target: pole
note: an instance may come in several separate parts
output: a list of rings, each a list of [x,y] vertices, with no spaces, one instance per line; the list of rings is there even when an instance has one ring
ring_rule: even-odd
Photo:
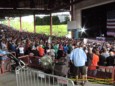
[[[36,33],[36,24],[35,13],[33,17],[34,17],[34,33]]]
[[[10,17],[8,17],[8,25],[10,28]]]
[[[52,36],[52,14],[50,12],[50,36]]]
[[[22,32],[22,17],[20,15],[20,32]]]
[[[73,18],[73,4],[71,4],[71,21],[75,20]],[[72,30],[71,32],[71,38],[72,36],[72,39],[74,34]],[[73,3],[73,0],[71,0],[71,3]]]

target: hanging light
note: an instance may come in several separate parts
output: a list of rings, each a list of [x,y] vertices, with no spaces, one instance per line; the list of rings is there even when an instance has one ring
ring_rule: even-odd
[[[81,28],[81,32],[83,33],[87,30],[84,28],[85,27]]]

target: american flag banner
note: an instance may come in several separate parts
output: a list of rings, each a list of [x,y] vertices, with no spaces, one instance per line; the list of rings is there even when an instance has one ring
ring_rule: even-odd
[[[107,35],[110,36],[115,36],[115,10],[111,11],[110,10],[107,14]]]

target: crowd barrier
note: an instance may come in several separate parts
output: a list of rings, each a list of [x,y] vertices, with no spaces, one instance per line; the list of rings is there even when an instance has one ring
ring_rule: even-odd
[[[47,74],[38,70],[33,69],[28,67],[18,67],[16,70],[16,76],[17,86],[74,86],[74,82],[71,80],[67,78],[53,75],[49,74]]]
[[[18,57],[20,60],[24,61],[26,65],[29,65],[30,62],[29,55],[26,55]]]
[[[6,55],[8,58],[7,58],[3,60],[2,59],[0,60],[0,74],[2,74],[9,71],[11,71],[11,59],[8,57],[8,55]],[[16,56],[16,53],[15,52],[9,52],[15,56]],[[1,58],[2,58],[2,57]],[[4,57],[3,58],[4,58]]]
[[[38,66],[39,62],[39,57],[37,56],[33,56],[26,55],[18,57],[20,59],[28,66],[32,68],[39,69],[41,69],[40,66],[39,64]]]
[[[93,78],[91,79],[103,81],[109,83],[114,83],[115,81],[115,67],[111,66],[99,66],[98,69],[97,68],[95,72],[94,70],[92,74],[90,70],[88,72],[88,78]]]
[[[93,79],[102,80],[106,82],[107,82],[107,81],[112,83],[115,82],[115,67],[109,66],[99,66],[98,70],[97,68],[96,71],[95,75],[96,73],[95,77],[92,73],[91,75],[89,71],[88,72],[88,78],[91,79],[89,78]],[[40,66],[38,64],[38,57],[33,56],[31,57],[27,55],[26,56],[22,56],[20,57],[22,61],[23,60],[26,64],[27,63],[29,67],[33,68],[37,68],[40,69]],[[28,62],[28,60],[29,60],[29,61]]]
[[[9,52],[13,55],[16,56],[16,53],[14,52]]]
[[[11,69],[10,65],[11,61],[9,58],[5,60],[1,60],[0,63],[0,74],[10,71]]]
[[[88,75],[88,79],[101,80],[105,81],[103,82],[111,83],[115,83],[115,67],[109,66],[98,66],[100,67],[96,70],[95,77],[93,74],[89,74],[90,73],[88,70]],[[40,65],[39,67],[38,62],[39,58],[35,56],[24,55],[26,56],[17,57],[22,60],[26,63],[27,66],[28,64],[28,67],[35,68],[36,68],[40,69]],[[11,61],[11,59],[7,59],[3,61],[0,61],[0,73],[5,73],[3,72],[10,71],[11,70],[10,65],[9,65]],[[31,73],[34,73],[35,72],[35,76],[37,73],[39,76],[38,72],[36,73],[35,71],[27,68],[23,69],[17,70],[17,75],[23,73],[24,74],[25,73],[26,74],[26,72],[29,73],[27,71],[31,71]],[[21,77],[23,78],[21,78],[21,80],[26,77],[27,78],[26,76],[24,77],[23,77],[22,76],[23,75],[19,75],[18,79]],[[46,74],[45,74],[46,76],[48,75]],[[25,72],[24,72],[22,71],[26,71]],[[22,85],[17,85],[20,86]],[[38,77],[37,79],[39,79]],[[32,76],[33,78],[33,75]]]

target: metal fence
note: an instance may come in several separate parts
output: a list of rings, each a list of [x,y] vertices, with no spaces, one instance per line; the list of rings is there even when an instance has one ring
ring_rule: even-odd
[[[40,71],[27,67],[19,67],[17,68],[16,69],[16,76],[17,86],[74,86],[74,82],[71,80],[67,78],[53,75],[44,73],[45,72]]]

